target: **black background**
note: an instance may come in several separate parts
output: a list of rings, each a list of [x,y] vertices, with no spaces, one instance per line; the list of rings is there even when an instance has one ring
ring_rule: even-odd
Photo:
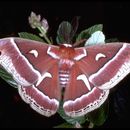
[[[14,1],[10,0],[8,1],[2,0],[0,3],[0,38],[11,36],[17,36],[18,32],[27,31],[27,32],[38,33],[29,27],[28,21],[28,17],[33,10],[36,14],[40,14],[48,20],[50,27],[49,34],[55,38],[57,29],[59,24],[64,20],[71,21],[74,16],[81,16],[80,21],[78,32],[91,26],[95,24],[99,24],[100,22],[104,26],[103,30],[107,38],[117,38],[121,41],[130,42],[130,2],[115,1],[80,1],[54,1],[56,0],[48,1],[38,1],[40,0],[32,1],[29,0],[25,1]],[[52,127],[59,124],[63,122],[62,118],[57,114],[49,118],[44,117],[40,115],[35,112],[25,103],[21,99],[18,94],[17,90],[11,87],[4,81],[0,78],[0,127],[7,128],[15,127],[36,128]],[[130,99],[130,76],[128,76],[126,80],[124,80],[119,86],[118,84],[118,89],[110,94],[110,111],[108,117],[108,119],[102,127],[112,128],[117,127],[117,128],[124,127],[129,127],[129,122],[128,124],[130,114],[129,109]]]

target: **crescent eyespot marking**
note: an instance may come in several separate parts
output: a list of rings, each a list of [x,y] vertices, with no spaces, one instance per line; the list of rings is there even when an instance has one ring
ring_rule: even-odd
[[[95,58],[96,62],[97,61],[101,58],[105,58],[107,56],[101,53],[98,53]]]
[[[37,58],[38,56],[38,51],[36,50],[32,50],[28,52],[32,54]]]
[[[82,74],[78,76],[77,79],[78,80],[82,80],[85,84],[89,91],[91,91],[91,88],[88,80],[85,74]]]
[[[37,86],[41,83],[43,79],[47,78],[45,77],[52,78],[52,76],[49,72],[45,72],[39,79],[36,85]]]

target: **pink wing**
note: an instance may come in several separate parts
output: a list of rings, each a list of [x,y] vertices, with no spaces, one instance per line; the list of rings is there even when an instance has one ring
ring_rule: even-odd
[[[96,87],[89,82],[88,78],[85,74],[77,64],[75,64],[72,69],[70,75],[69,83],[68,84],[66,87],[64,97],[64,102],[63,107],[65,111],[65,113],[69,116],[73,117],[82,116],[89,112],[90,112],[95,109],[101,106],[102,103],[107,99],[109,92],[109,90],[102,90]]]
[[[59,102],[61,95],[61,91],[59,85],[58,70],[57,72],[58,66],[56,63],[52,65],[54,66],[52,67],[46,71],[43,75],[42,80],[41,79],[37,84],[33,85],[30,87],[25,87],[21,86],[17,89],[19,89],[19,93],[24,101],[27,103],[29,103],[31,107],[39,113],[43,115],[48,116],[48,117],[56,113],[56,112],[59,107]]]
[[[129,73],[130,73],[130,45],[125,43],[109,43],[105,45],[100,45],[92,46],[84,48],[78,48],[76,49],[77,53],[75,64],[72,69],[70,75],[69,83],[66,87],[66,89],[64,97],[64,102],[63,106],[66,113],[68,115],[73,117],[80,116],[87,114],[87,113],[92,111],[101,106],[107,98],[109,93],[109,89],[113,87],[118,83]],[[78,52],[85,52],[86,55],[79,55]]]
[[[78,64],[82,69],[89,77],[89,81],[95,86],[101,89],[109,89],[113,87],[121,81],[124,77],[130,73],[130,44],[126,43],[107,43],[106,45],[94,46],[86,48],[87,54],[87,56],[82,59],[82,60],[78,62]]]
[[[39,42],[18,38],[6,38],[0,40],[0,63],[2,67],[10,73],[18,84],[19,86],[19,93],[24,101],[30,104],[33,109],[42,114],[46,116],[50,116],[56,112],[59,106],[59,102],[61,95],[61,91],[59,86],[58,71],[58,59],[55,58],[55,59],[50,56],[51,55],[56,56],[50,53],[50,46],[46,44]],[[51,49],[53,49],[53,52],[58,52],[58,48],[51,45]]]

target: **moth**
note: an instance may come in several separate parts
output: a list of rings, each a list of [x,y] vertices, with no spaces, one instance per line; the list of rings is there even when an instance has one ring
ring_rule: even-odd
[[[13,79],[17,82],[18,86],[18,91],[21,97],[26,103],[30,104],[31,108],[43,115],[48,117],[56,113],[59,107],[61,101],[63,101],[63,108],[65,112],[68,116],[75,117],[82,116],[98,108],[105,102],[108,97],[110,89],[117,85],[118,83],[130,73],[130,44],[121,42],[117,43],[111,43],[81,47],[74,48],[71,44],[61,44],[60,46],[50,45],[36,41],[13,37],[6,38],[0,39],[0,66],[12,75]]]

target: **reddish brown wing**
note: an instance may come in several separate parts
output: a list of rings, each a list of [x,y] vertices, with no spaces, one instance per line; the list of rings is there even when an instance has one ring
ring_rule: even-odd
[[[109,89],[113,87],[121,81],[130,71],[130,45],[126,43],[108,43],[104,45],[99,45],[88,47],[86,48],[87,54],[88,55],[79,61],[78,60],[78,64],[84,73],[89,76],[89,81],[95,86],[100,88],[101,89]]]
[[[64,109],[67,115],[74,117],[84,115],[93,110],[99,107],[107,98],[109,93],[109,89],[113,87],[118,83],[129,73],[130,73],[130,45],[126,43],[107,43],[109,44],[101,45],[97,45],[84,48],[80,48],[74,49],[78,51],[76,52],[81,52],[86,51],[86,56],[84,55],[80,56],[80,54],[76,56],[77,60],[76,62],[75,60],[75,64],[72,69],[70,74],[70,78],[68,86],[66,88],[64,100]]]
[[[85,74],[76,63],[72,68],[71,70],[69,82],[67,86],[66,87],[64,95],[64,102],[63,107],[65,111],[65,113],[69,116],[75,117],[80,116],[82,116],[91,111],[97,108],[107,99],[109,92],[109,90],[101,90],[94,86],[88,81],[88,77]]]
[[[58,74],[58,59],[52,57],[53,54],[49,54],[49,51],[50,47],[56,53],[58,52],[58,48],[53,46],[50,46],[46,44],[40,42],[29,40],[18,38],[6,38],[0,40],[0,53],[1,51],[0,59],[0,63],[5,70],[7,70],[13,77],[18,84],[19,86],[19,92],[21,96],[26,102],[30,103],[31,107],[40,113],[46,116],[50,116],[56,112],[58,108],[61,92],[59,85]]]
[[[42,81],[37,84],[30,87],[26,87],[20,86],[19,89],[19,93],[24,101],[30,104],[31,107],[39,113],[43,115],[48,116],[48,117],[56,113],[56,112],[59,107],[59,101],[61,97],[61,91],[59,85],[58,69],[58,65],[56,64],[57,63],[53,64],[53,67],[49,68],[46,73],[44,73],[42,80]]]

